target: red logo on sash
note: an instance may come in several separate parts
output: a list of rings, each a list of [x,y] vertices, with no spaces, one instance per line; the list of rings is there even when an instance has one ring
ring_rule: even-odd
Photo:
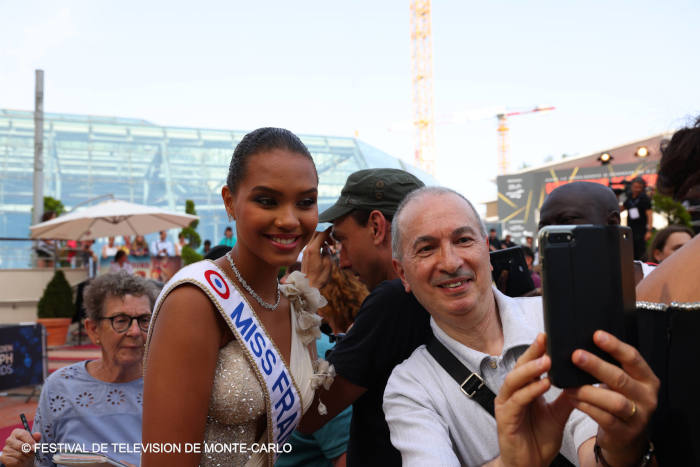
[[[230,294],[229,288],[226,282],[221,275],[217,272],[213,270],[207,270],[204,274],[205,278],[211,286],[217,293],[220,296],[224,299],[228,298]]]

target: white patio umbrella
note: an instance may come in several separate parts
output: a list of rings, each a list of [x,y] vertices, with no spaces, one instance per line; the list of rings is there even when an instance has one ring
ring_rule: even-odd
[[[36,238],[70,240],[82,240],[113,236],[136,235],[144,235],[158,231],[187,226],[199,216],[172,212],[156,207],[135,204],[118,200],[109,200],[93,206],[74,212],[31,226],[31,238]]]

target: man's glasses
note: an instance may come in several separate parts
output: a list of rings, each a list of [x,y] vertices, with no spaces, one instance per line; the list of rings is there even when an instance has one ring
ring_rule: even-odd
[[[120,314],[112,317],[103,317],[99,320],[109,320],[113,329],[118,333],[124,333],[130,328],[133,320],[136,320],[140,330],[147,333],[151,319],[151,314],[146,314],[134,317],[124,314]]]
[[[332,329],[329,324],[324,322],[320,327],[321,332],[327,335],[331,343],[338,342],[343,339],[346,335],[345,333],[336,333],[338,334],[333,333]]]

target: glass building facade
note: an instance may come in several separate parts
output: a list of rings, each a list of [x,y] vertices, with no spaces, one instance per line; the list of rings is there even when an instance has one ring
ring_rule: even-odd
[[[60,199],[67,209],[102,195],[112,194],[117,199],[184,212],[185,200],[193,200],[200,219],[197,229],[202,239],[211,239],[213,246],[221,240],[225,228],[229,224],[220,196],[220,190],[225,181],[232,152],[246,132],[237,130],[220,130],[196,128],[165,127],[137,119],[46,113],[44,123],[44,195]],[[34,134],[33,111],[0,110],[0,237],[28,238],[33,202]],[[403,169],[415,174],[427,184],[437,184],[431,176],[355,138],[317,135],[299,135],[312,154],[319,174],[319,212],[327,208],[337,199],[348,175],[355,171],[368,168],[390,167]],[[0,267],[28,267],[30,254],[17,254],[16,246],[3,242],[0,246]]]

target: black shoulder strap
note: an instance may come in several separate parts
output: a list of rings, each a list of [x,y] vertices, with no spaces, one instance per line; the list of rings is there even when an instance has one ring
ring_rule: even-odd
[[[478,374],[473,372],[456,357],[440,342],[433,336],[429,341],[426,347],[428,351],[434,358],[460,386],[463,393],[468,397],[476,401],[489,413],[494,417],[494,404],[495,394],[485,385],[483,380]]]
[[[486,386],[482,378],[476,373],[472,371],[466,366],[454,355],[434,336],[428,341],[426,348],[433,357],[460,386],[461,390],[466,396],[475,401],[492,416],[495,416],[494,407],[495,394]],[[574,465],[559,452],[550,466],[559,467],[568,467]]]

